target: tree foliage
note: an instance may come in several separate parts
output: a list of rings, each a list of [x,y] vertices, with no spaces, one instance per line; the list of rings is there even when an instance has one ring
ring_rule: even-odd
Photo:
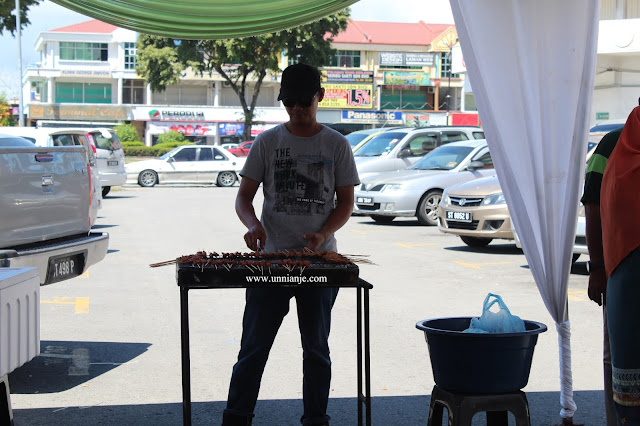
[[[0,36],[4,33],[5,30],[9,32],[14,36],[17,28],[16,17],[13,13],[15,8],[15,1],[11,0],[2,0],[0,3]],[[20,0],[21,16],[21,28],[23,28],[30,24],[27,14],[29,8],[38,4],[42,0]]]
[[[11,126],[15,126],[16,122],[15,118],[12,113],[12,107],[7,103],[6,95],[3,91],[0,95],[0,126],[5,127]]]
[[[140,140],[138,133],[136,129],[133,125],[129,124],[122,123],[114,127],[115,132],[117,136],[121,143],[124,142],[136,142]]]
[[[163,133],[158,136],[158,144],[177,144],[174,146],[178,146],[185,142],[186,140],[185,136],[181,133],[174,130],[170,130],[169,132]]]
[[[331,44],[333,37],[346,28],[350,12],[349,8],[314,22],[283,31],[258,36],[221,40],[178,40],[146,35],[140,35],[137,43],[138,55],[137,73],[149,82],[152,90],[157,92],[166,90],[167,86],[178,83],[184,70],[190,67],[196,74],[212,76],[216,72],[232,88],[238,97],[244,113],[244,127],[243,140],[249,140],[251,135],[251,125],[258,122],[255,113],[255,108],[264,78],[270,73],[277,75],[280,71],[280,59],[283,52],[296,61],[318,66],[326,64],[332,51]]]

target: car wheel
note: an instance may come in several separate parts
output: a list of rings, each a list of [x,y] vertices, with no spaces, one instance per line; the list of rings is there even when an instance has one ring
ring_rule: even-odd
[[[102,197],[106,197],[106,196],[110,191],[110,186],[103,186],[102,189]]]
[[[158,176],[156,172],[152,170],[149,169],[141,171],[138,178],[138,184],[143,187],[151,187],[155,186],[158,182]]]
[[[216,185],[222,187],[230,187],[234,185],[237,179],[235,172],[225,171],[224,172],[220,172],[218,175]]]
[[[467,245],[470,247],[481,248],[481,247],[485,247],[493,240],[490,238],[484,238],[474,237],[464,236],[460,236],[461,240]]]
[[[442,191],[438,190],[431,190],[423,196],[419,203],[417,213],[417,217],[420,224],[430,226],[436,226],[438,222],[437,214],[438,204],[440,203],[442,195]]]
[[[385,224],[391,223],[395,218],[395,216],[372,215],[371,215],[370,216],[376,223]]]

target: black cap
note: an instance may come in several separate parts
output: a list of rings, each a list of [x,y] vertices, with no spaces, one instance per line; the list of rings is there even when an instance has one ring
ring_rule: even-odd
[[[282,74],[280,93],[277,99],[279,101],[286,98],[298,98],[311,97],[321,89],[320,78],[320,73],[315,67],[305,64],[300,63],[289,66],[285,69]]]

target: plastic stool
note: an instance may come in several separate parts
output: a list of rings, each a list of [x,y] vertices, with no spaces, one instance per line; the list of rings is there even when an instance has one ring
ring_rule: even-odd
[[[9,385],[8,380],[8,376],[7,375],[0,377],[0,424],[7,425],[13,425],[13,415],[11,405]]]
[[[514,414],[517,426],[530,426],[530,419],[528,403],[525,393],[521,391],[501,394],[476,394],[456,393],[442,389],[436,385],[431,394],[428,422],[428,426],[441,426],[443,417],[443,410],[446,406],[448,413],[448,426],[471,426],[474,415],[479,412],[487,412],[487,426],[508,426],[508,412],[510,411]]]

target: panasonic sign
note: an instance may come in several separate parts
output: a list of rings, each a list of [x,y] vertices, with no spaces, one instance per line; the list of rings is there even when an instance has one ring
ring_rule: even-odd
[[[404,123],[402,111],[368,111],[346,110],[341,111],[341,122],[346,123],[378,124],[402,124]]]

